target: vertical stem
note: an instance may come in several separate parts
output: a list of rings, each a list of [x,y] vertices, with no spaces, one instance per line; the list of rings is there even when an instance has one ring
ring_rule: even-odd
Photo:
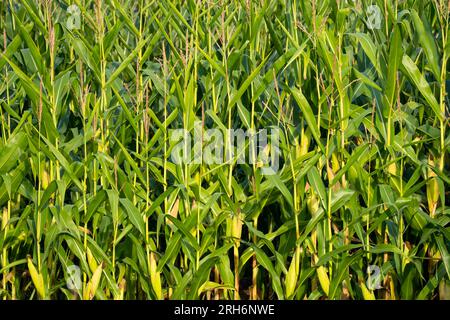
[[[36,214],[37,214],[36,229],[36,245],[38,265],[38,271],[40,274],[41,270],[40,248],[41,232],[40,228],[41,226],[41,218],[40,207],[41,191],[42,179],[43,175],[41,167],[41,140],[40,136],[41,132],[42,112],[43,105],[42,104],[42,79],[40,82],[40,95],[38,111],[38,130],[39,134],[38,151],[38,186]]]
[[[1,229],[4,233],[4,239],[2,240],[6,240],[6,236],[8,231],[8,225],[10,217],[10,201],[8,201],[7,207],[3,208],[3,213]],[[2,289],[5,291],[3,299],[6,300],[7,298],[7,280],[8,270],[4,269],[2,283],[3,281]],[[2,256],[2,268],[4,268],[5,268],[8,262],[7,254],[7,250],[6,245],[3,249]]]
[[[442,117],[440,121],[440,158],[439,167],[440,171],[444,171],[445,155],[445,130],[448,120],[446,116],[446,106],[445,102],[446,96],[446,87],[447,59],[447,50],[445,49],[448,44],[449,20],[449,14],[450,8],[447,7],[447,13],[443,12],[442,15],[446,17],[445,20],[445,28],[444,26],[441,28],[442,38],[443,54],[442,59],[441,74],[440,85],[441,83],[440,94],[440,109]],[[445,203],[442,203],[443,206],[445,210]],[[443,24],[443,20],[441,23]]]
[[[257,285],[258,269],[256,254],[254,254],[252,258],[252,280],[251,299],[254,300],[258,300],[258,289]],[[253,221],[253,226],[257,231],[258,219],[256,216]],[[257,239],[256,235],[253,235],[253,242],[256,246],[257,240]]]
[[[164,157],[163,164],[163,187],[164,193],[167,189],[167,133],[167,78],[167,60],[164,42],[162,43],[163,63],[163,78],[164,76],[163,83],[164,99],[163,103],[164,111],[164,152],[163,159]],[[164,213],[167,213],[168,208],[167,197],[164,200]]]
[[[237,244],[235,244],[234,247],[234,272],[235,278],[234,276],[235,282],[235,293],[234,298],[235,300],[239,300],[240,299],[239,290],[239,252]]]

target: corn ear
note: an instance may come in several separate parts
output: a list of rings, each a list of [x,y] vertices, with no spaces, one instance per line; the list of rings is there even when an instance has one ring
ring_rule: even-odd
[[[47,188],[49,184],[50,179],[49,175],[47,171],[44,166],[43,172],[42,170],[42,175],[41,179],[42,187],[44,190],[47,189]]]
[[[316,194],[312,192],[312,190],[311,188],[311,192],[308,194],[306,199],[307,207],[311,215],[311,216],[315,216],[319,208],[319,202],[318,198]]]
[[[429,166],[427,174],[428,175],[427,188],[426,187],[427,195],[428,207],[430,214],[431,217],[434,217],[435,215],[436,210],[439,197],[439,187],[436,174],[436,173],[430,168],[434,166],[434,161],[430,156],[428,160],[428,164]]]
[[[233,215],[231,219],[232,223],[231,230],[231,236],[235,242],[236,246],[239,247],[240,243],[241,236],[242,232],[242,228],[243,222],[242,224],[241,215],[239,211],[238,214]]]
[[[91,278],[86,287],[83,298],[85,300],[92,300],[94,297],[98,288],[99,283],[100,283],[102,271],[103,269],[103,264],[100,264],[94,272]]]
[[[305,155],[308,151],[310,143],[311,137],[311,132],[308,127],[307,129],[302,132],[303,134],[301,135],[300,144],[299,156],[301,156]]]
[[[329,295],[330,281],[325,267],[323,266],[319,266],[316,270],[319,282],[323,290],[327,296]],[[318,257],[315,253],[314,256],[314,260],[316,264],[318,260]]]
[[[116,300],[122,300],[124,299],[124,295],[126,288],[126,280],[124,279],[122,279],[119,284],[119,295]]]
[[[31,257],[27,257],[27,262],[32,281],[37,291],[38,295],[41,299],[45,299],[46,295],[45,296],[45,291],[44,280],[42,274],[40,274],[34,265],[32,261]]]
[[[326,295],[328,296],[329,292],[330,282],[328,275],[324,266],[319,266],[317,269],[317,275],[321,286]]]
[[[154,251],[153,253],[152,251],[150,254],[150,278],[153,289],[158,299],[161,300],[163,299],[161,281],[160,272],[157,272],[157,264]]]
[[[295,252],[292,258],[285,280],[286,296],[287,298],[291,297],[294,293],[297,283],[298,275],[298,271],[296,265],[297,256],[297,252]]]
[[[365,283],[361,281],[360,284],[360,285],[364,300],[376,300],[373,292],[372,292],[366,287]]]
[[[332,168],[333,172],[336,173],[339,171],[340,167],[340,166],[336,151],[335,153],[334,151],[331,156],[331,160]]]
[[[97,270],[98,266],[98,265],[95,259],[92,254],[91,250],[88,247],[87,250],[87,258],[89,267],[92,273],[93,271],[93,273]]]

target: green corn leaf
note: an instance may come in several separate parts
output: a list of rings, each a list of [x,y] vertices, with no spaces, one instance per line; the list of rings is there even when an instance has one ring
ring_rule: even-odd
[[[433,110],[438,119],[443,120],[445,116],[441,112],[437,101],[430,88],[429,84],[412,59],[408,56],[404,54],[402,61],[403,66],[408,76],[417,88],[421,93],[427,102],[428,106]]]
[[[143,235],[145,235],[145,225],[144,220],[139,210],[135,207],[131,201],[125,198],[121,198],[119,201],[124,208],[127,213],[128,217],[130,221],[137,230]]]

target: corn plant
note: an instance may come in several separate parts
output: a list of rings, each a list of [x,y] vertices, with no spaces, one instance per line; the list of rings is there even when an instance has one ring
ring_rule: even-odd
[[[0,4],[0,299],[120,299],[449,299],[450,279],[450,155],[449,105],[450,7],[449,0],[310,0],[264,0],[260,1],[216,0],[149,0],[3,0]],[[274,174],[264,174],[262,161],[247,161],[256,156],[251,142],[235,148],[231,143],[230,129],[256,133],[277,127],[279,134],[279,166]],[[172,156],[181,142],[172,138],[175,129],[200,138],[192,148],[202,156],[218,143],[208,132],[214,128],[225,138],[222,161],[177,163]],[[267,156],[276,150],[272,142],[263,151]],[[237,161],[245,153],[246,161]]]

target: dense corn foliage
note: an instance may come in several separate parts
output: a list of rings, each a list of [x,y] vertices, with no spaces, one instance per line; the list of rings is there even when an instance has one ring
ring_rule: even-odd
[[[8,299],[449,299],[450,190],[449,75],[449,0],[311,0],[211,1],[77,0],[2,0],[0,4],[0,298]],[[175,144],[170,138],[170,130],[183,128],[193,134],[197,120],[204,128],[259,130],[280,127],[280,167],[275,175],[262,175],[259,163],[240,164],[233,160],[219,164],[175,164],[170,155]],[[80,285],[71,284],[73,266],[79,267]]]

